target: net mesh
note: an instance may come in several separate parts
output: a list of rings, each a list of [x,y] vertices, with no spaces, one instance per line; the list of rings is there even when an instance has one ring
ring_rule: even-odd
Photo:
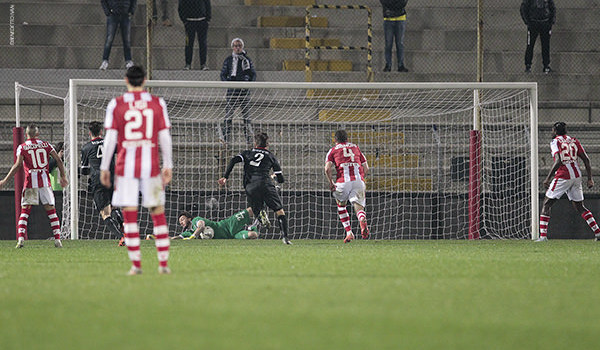
[[[248,138],[257,131],[266,132],[270,138],[270,148],[280,161],[286,181],[281,187],[283,205],[289,219],[291,238],[307,238],[342,239],[345,235],[324,174],[325,155],[333,145],[333,133],[339,129],[348,130],[350,142],[357,143],[369,162],[370,171],[367,177],[367,217],[373,237],[379,239],[462,239],[468,236],[469,134],[473,124],[474,94],[473,88],[383,88],[375,83],[360,89],[337,89],[316,84],[293,84],[288,88],[258,83],[246,85],[214,84],[204,88],[199,81],[195,87],[152,86],[151,92],[166,99],[172,125],[174,162],[173,181],[167,189],[166,214],[171,234],[182,231],[177,224],[178,213],[183,210],[214,220],[221,220],[247,207],[242,181],[242,166],[236,166],[225,189],[216,184],[231,157],[250,147]],[[479,107],[482,119],[481,216],[481,238],[526,238],[531,234],[530,153],[530,95],[527,89],[479,89]],[[78,150],[89,140],[87,127],[90,121],[103,121],[106,107],[110,99],[124,93],[124,87],[99,84],[94,86],[79,86],[77,90],[77,113]],[[80,238],[110,238],[109,232],[100,221],[98,211],[92,207],[92,194],[87,192],[87,178],[79,177],[78,233]],[[140,215],[140,234],[150,234],[153,226],[147,211],[143,209]],[[65,114],[66,161],[79,161],[79,155],[69,152],[69,119],[67,110]],[[248,88],[248,97],[241,99],[227,98],[227,89],[233,86]],[[260,238],[280,238],[279,229],[261,229]],[[224,121],[229,108],[233,127],[224,142]],[[65,196],[65,222],[70,220],[69,199]],[[352,215],[352,228],[358,230],[358,220]],[[65,235],[71,234],[65,224]],[[272,222],[275,214],[269,213]]]

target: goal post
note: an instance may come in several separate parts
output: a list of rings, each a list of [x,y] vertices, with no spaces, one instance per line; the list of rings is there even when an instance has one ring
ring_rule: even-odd
[[[535,238],[538,233],[538,188],[537,83],[316,83],[173,81],[149,80],[146,85],[153,93],[165,99],[172,123],[174,158],[173,182],[167,189],[166,211],[170,233],[179,232],[176,215],[183,210],[214,220],[224,219],[247,206],[241,182],[241,166],[234,170],[228,188],[220,189],[216,183],[230,158],[248,147],[249,136],[258,131],[268,132],[270,139],[270,147],[280,160],[286,180],[282,187],[283,206],[290,219],[290,231],[293,238],[343,238],[344,234],[323,171],[325,154],[333,144],[332,133],[341,128],[348,130],[350,142],[356,142],[367,157],[371,170],[367,178],[367,216],[374,238],[399,239]],[[68,109],[65,114],[65,156],[69,164],[70,192],[64,211],[70,223],[69,235],[72,239],[87,238],[110,238],[92,207],[92,198],[85,189],[85,177],[78,178],[79,150],[87,140],[87,124],[91,121],[103,121],[106,107],[111,99],[126,92],[123,80],[72,79],[69,84]],[[227,94],[228,89],[248,90],[248,98],[232,101]],[[141,212],[140,232],[151,232],[151,221],[146,213]],[[233,116],[228,143],[221,142],[226,129],[226,115]],[[279,238],[279,231],[261,229],[260,238]],[[353,216],[352,224],[357,227],[358,221]]]

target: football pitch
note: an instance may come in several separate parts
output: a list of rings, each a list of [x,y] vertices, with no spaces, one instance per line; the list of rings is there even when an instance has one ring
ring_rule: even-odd
[[[0,272],[0,348],[5,349],[513,349],[589,349],[597,347],[600,330],[600,241],[553,240],[542,244],[529,241],[356,241],[345,245],[339,241],[295,240],[293,246],[285,246],[278,240],[238,241],[172,241],[170,265],[173,275],[158,275],[155,249],[152,241],[142,241],[143,276],[125,276],[130,265],[125,247],[117,247],[115,241],[63,241],[64,249],[54,249],[52,241],[26,241],[25,248],[16,250],[12,241],[0,241]]]

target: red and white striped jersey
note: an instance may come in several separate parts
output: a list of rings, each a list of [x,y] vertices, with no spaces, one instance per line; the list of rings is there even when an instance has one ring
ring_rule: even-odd
[[[51,185],[48,169],[50,154],[54,149],[52,145],[47,142],[37,139],[28,139],[22,144],[18,146],[16,153],[17,157],[22,154],[24,160],[23,163],[25,174],[24,188],[31,188],[50,187]]]
[[[326,162],[332,162],[335,166],[337,173],[337,178],[336,182],[340,182],[340,183],[352,181],[359,179],[364,181],[364,170],[362,164],[367,162],[364,156],[357,145],[347,142],[349,143],[339,143],[330,149],[326,157]]]
[[[104,126],[107,130],[113,129],[117,131],[117,157],[115,165],[115,175],[131,178],[148,178],[160,175],[160,162],[158,142],[158,135],[160,131],[171,127],[166,105],[164,100],[147,92],[128,92],[123,95],[112,100],[107,108]]]
[[[556,172],[554,177],[562,179],[574,179],[582,176],[582,174],[577,160],[579,156],[586,154],[584,149],[578,140],[567,135],[557,135],[552,141],[550,145],[553,158],[559,157],[562,163]]]

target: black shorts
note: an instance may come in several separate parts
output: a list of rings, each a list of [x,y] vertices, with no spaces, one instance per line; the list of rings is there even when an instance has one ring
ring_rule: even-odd
[[[113,189],[109,189],[101,185],[94,190],[94,198],[93,198],[95,209],[99,212],[109,205],[111,204],[113,193]]]
[[[256,215],[263,209],[265,205],[273,211],[278,211],[283,208],[280,197],[275,187],[272,183],[259,182],[255,183],[250,183],[245,186],[248,204]]]

